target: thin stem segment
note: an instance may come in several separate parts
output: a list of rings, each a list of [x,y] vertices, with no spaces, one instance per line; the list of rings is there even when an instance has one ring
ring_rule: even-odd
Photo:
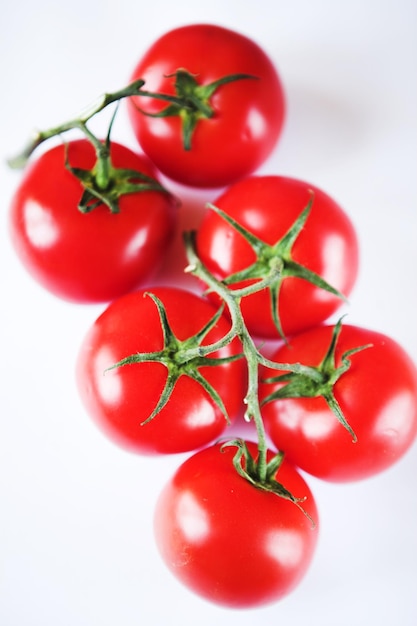
[[[261,414],[258,396],[259,372],[259,353],[247,328],[240,308],[242,296],[231,290],[211,274],[203,264],[196,253],[195,242],[195,233],[188,231],[184,236],[187,257],[189,264],[185,270],[201,279],[214,291],[220,296],[228,308],[232,323],[227,339],[233,339],[236,335],[240,340],[243,347],[243,353],[247,363],[248,379],[247,393],[244,401],[246,405],[245,419],[249,421],[253,420],[257,431],[258,447],[257,476],[260,483],[265,483],[267,478],[267,445],[266,434]],[[208,351],[218,347],[214,344],[207,347]],[[217,343],[220,347],[222,341]]]
[[[87,129],[87,122],[94,116],[104,110],[107,106],[124,98],[131,97],[140,93],[140,89],[144,84],[144,80],[138,79],[126,87],[111,93],[105,93],[101,95],[95,103],[91,105],[74,118],[49,129],[41,131],[36,131],[21,153],[7,160],[8,165],[14,169],[19,169],[23,168],[34,151],[45,141],[53,137],[64,134],[66,132],[75,129],[80,130],[93,144],[98,150],[100,141]]]

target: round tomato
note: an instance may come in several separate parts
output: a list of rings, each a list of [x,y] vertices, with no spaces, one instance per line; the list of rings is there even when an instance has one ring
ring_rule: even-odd
[[[318,514],[314,499],[305,481],[289,462],[284,460],[275,478],[296,497],[306,498],[302,505],[314,521],[315,525],[294,503],[275,494],[259,489],[238,474],[233,464],[234,449],[217,444],[196,453],[183,463],[161,493],[157,502],[154,520],[156,542],[165,563],[177,578],[190,589],[212,602],[234,608],[255,607],[279,600],[293,590],[304,576],[312,560],[318,536]],[[256,447],[249,443],[251,453],[256,456]]]
[[[295,397],[276,399],[264,404],[262,411],[265,427],[274,445],[285,452],[286,458],[310,474],[331,481],[351,481],[370,477],[391,466],[410,448],[417,434],[417,373],[414,363],[398,343],[381,333],[349,325],[343,325],[336,344],[334,356],[336,367],[340,367],[347,351],[364,346],[369,346],[349,356],[350,366],[333,384],[333,394],[345,419],[357,437],[356,443],[348,431],[338,420],[324,397]],[[321,363],[332,340],[333,326],[320,326],[292,338],[290,345],[279,348],[271,358],[278,363],[301,363],[305,365],[316,367]],[[260,384],[260,401],[283,386],[282,382]],[[260,373],[263,380],[282,374],[276,370],[265,369]]]
[[[358,242],[352,223],[343,210],[326,194],[315,186],[292,178],[277,176],[253,176],[242,180],[229,187],[213,204],[263,242],[259,257],[260,269],[264,276],[268,275],[276,259],[283,263],[283,268],[270,288],[265,288],[242,299],[242,313],[248,329],[253,335],[265,338],[278,338],[281,331],[288,336],[324,321],[343,303],[343,299],[334,293],[314,284],[302,276],[303,268],[321,277],[336,290],[346,296],[350,293],[356,279],[358,270]],[[215,277],[222,279],[251,267],[257,259],[253,246],[231,225],[219,214],[209,209],[200,226],[197,236],[197,251],[202,261]],[[288,240],[284,239],[285,249],[282,253],[270,248],[282,239],[293,226],[311,201],[310,213],[289,251]],[[231,283],[229,288],[234,289],[259,281],[260,276]],[[272,314],[273,305],[277,313],[282,329],[278,329]]]
[[[30,164],[12,201],[10,216],[11,237],[18,255],[29,272],[47,289],[59,297],[74,302],[92,302],[109,301],[129,291],[149,279],[162,259],[176,222],[175,202],[167,192],[150,190],[126,194],[119,198],[119,213],[112,213],[107,205],[102,204],[87,214],[77,209],[84,191],[81,181],[66,167],[66,159],[72,168],[91,170],[97,161],[94,146],[85,139],[70,141],[67,148],[62,145],[55,146]],[[116,168],[136,170],[155,179],[155,168],[144,155],[138,155],[120,144],[112,143],[110,152],[112,165]]]
[[[160,361],[136,362],[110,369],[114,365],[127,357],[141,353],[153,353],[164,350],[164,338],[158,309],[152,297],[141,290],[126,295],[110,304],[93,325],[83,342],[78,359],[77,382],[81,397],[89,413],[109,437],[123,447],[143,454],[172,453],[188,451],[205,445],[221,435],[227,426],[227,420],[221,409],[198,381],[187,373],[190,363],[181,368],[180,351],[173,347],[175,342],[170,340]],[[178,340],[186,340],[200,331],[213,317],[217,310],[212,304],[193,293],[173,287],[156,287],[150,290],[164,305],[169,325]],[[216,363],[206,366],[197,364],[198,371],[221,398],[229,419],[233,420],[242,407],[245,390],[245,364],[243,358],[230,362]],[[180,374],[167,403],[151,420],[144,424],[157,406],[167,381],[169,367],[162,363],[166,356],[174,373]],[[200,344],[206,345],[222,338],[231,326],[226,317],[221,317]],[[240,343],[236,340],[208,356],[226,358],[240,353]]]
[[[141,78],[145,81],[143,91],[177,97],[183,93],[178,106],[159,98],[142,96],[130,98],[128,104],[132,126],[141,147],[161,171],[170,178],[183,184],[200,187],[217,187],[224,186],[254,171],[270,154],[280,134],[284,117],[284,100],[283,89],[276,70],[265,52],[254,42],[241,34],[216,25],[199,24],[180,27],[165,34],[153,44],[134,69],[132,81]],[[204,89],[224,77],[241,77],[221,83],[214,89]],[[188,147],[184,137],[190,127],[192,131]]]

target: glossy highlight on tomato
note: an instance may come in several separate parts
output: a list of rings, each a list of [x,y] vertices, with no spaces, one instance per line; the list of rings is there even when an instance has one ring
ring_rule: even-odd
[[[313,199],[311,211],[303,228],[294,243],[291,252],[291,259],[317,274],[346,297],[350,294],[357,278],[359,258],[358,242],[355,230],[349,217],[331,197],[315,186],[303,181],[287,177],[269,175],[248,177],[230,186],[212,203],[269,245],[273,245],[284,236],[308,204],[313,191]],[[209,208],[197,232],[197,251],[202,261],[211,273],[221,280],[250,266],[257,258],[246,239],[217,214]],[[284,335],[289,336],[323,322],[344,303],[343,299],[299,277],[283,276],[278,298],[278,311]],[[271,313],[271,298],[268,288],[243,298],[241,310],[249,332],[255,336],[272,339],[280,337]],[[233,283],[229,288],[236,289],[253,281]]]
[[[223,433],[227,425],[226,417],[199,383],[185,375],[180,377],[165,407],[151,421],[141,425],[148,419],[158,402],[167,379],[167,367],[161,363],[150,362],[129,364],[109,370],[115,364],[126,357],[139,352],[154,352],[163,349],[163,334],[157,308],[145,290],[139,290],[112,302],[98,318],[85,337],[79,353],[77,365],[77,383],[81,398],[88,412],[99,427],[111,440],[122,447],[134,452],[151,455],[183,452],[196,449],[211,442]],[[184,340],[196,333],[213,317],[218,309],[196,294],[174,287],[155,287],[148,290],[163,302],[172,330],[179,339]],[[246,382],[244,361],[241,359],[219,365],[202,367],[200,371],[221,396],[231,422],[242,409]],[[215,327],[207,334],[202,345],[218,340],[229,330],[230,322],[221,316]],[[235,341],[210,355],[225,357],[240,353],[240,342]]]
[[[335,383],[333,389],[334,395],[341,408],[345,418],[357,437],[357,441],[353,443],[351,434],[341,425],[323,397],[280,399],[266,403],[261,409],[266,430],[275,446],[285,452],[286,458],[305,471],[322,479],[337,482],[347,482],[371,477],[390,467],[404,455],[413,443],[417,435],[417,370],[409,356],[397,342],[382,333],[351,325],[344,324],[341,330],[335,353],[336,363],[340,366],[342,354],[349,350],[362,346],[370,346],[350,356],[351,366]],[[280,347],[272,356],[272,360],[282,363],[299,363],[316,367],[321,362],[331,341],[333,326],[325,325],[310,330],[293,337],[289,345]],[[261,383],[260,392],[261,401],[275,389],[279,388],[284,383]],[[261,380],[278,375],[276,370],[263,368],[260,374]]]
[[[213,603],[234,608],[249,608],[258,607],[280,600],[292,591],[303,579],[312,561],[319,533],[318,514],[314,498],[306,482],[293,466],[284,460],[275,478],[297,497],[306,498],[303,505],[315,524],[293,503],[275,494],[263,491],[255,487],[239,475],[233,465],[234,447],[221,448],[220,443],[194,454],[181,465],[162,491],[157,502],[154,518],[155,538],[163,560],[174,575],[188,588]],[[253,455],[257,445],[248,443]]]
[[[254,41],[243,35],[223,27],[207,24],[192,24],[173,29],[162,36],[153,44],[138,63],[131,76],[132,81],[142,77],[145,81],[144,90],[174,96],[175,92],[173,76],[178,69],[186,69],[200,85],[207,85],[224,77],[243,73],[256,78],[244,79],[221,85],[209,99],[209,105],[215,111],[211,118],[200,115],[192,138],[191,149],[186,150],[183,145],[181,116],[152,117],[167,106],[167,102],[156,98],[134,97],[129,100],[128,109],[133,129],[140,145],[162,173],[179,183],[197,187],[222,187],[254,171],[270,155],[281,133],[285,112],[284,91],[276,69],[267,55]]]
[[[158,268],[175,230],[177,209],[175,202],[170,194],[155,190],[123,195],[119,201],[120,213],[112,213],[104,203],[85,215],[77,209],[83,192],[81,181],[65,167],[66,157],[72,168],[92,169],[96,160],[95,148],[87,139],[79,139],[51,148],[29,164],[13,198],[10,210],[10,228],[12,240],[18,256],[31,275],[49,291],[66,300],[80,303],[107,302],[133,289],[149,280]],[[146,156],[137,154],[122,145],[112,142],[110,151],[113,167],[134,169],[156,179],[156,170]]]

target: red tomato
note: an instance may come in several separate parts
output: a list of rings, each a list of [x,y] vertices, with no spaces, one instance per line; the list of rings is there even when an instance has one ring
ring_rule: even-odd
[[[381,333],[344,324],[337,342],[335,356],[336,366],[340,366],[342,356],[347,350],[372,344],[372,346],[350,356],[351,367],[334,383],[333,392],[345,418],[357,437],[357,442],[353,442],[350,434],[339,422],[322,397],[278,399],[265,404],[262,409],[265,427],[274,444],[286,453],[286,458],[310,474],[331,481],[351,481],[370,477],[389,467],[405,454],[415,439],[417,432],[417,371],[411,359],[395,341]],[[300,363],[317,367],[324,357],[331,340],[333,326],[321,326],[292,338],[291,345],[282,347],[272,356],[272,360],[282,363]],[[261,384],[260,395],[261,400],[283,384]],[[261,380],[281,373],[270,369],[261,371]]]
[[[182,114],[165,117],[151,117],[167,107],[168,102],[154,98],[138,97],[129,99],[128,106],[133,129],[142,148],[161,171],[172,179],[184,184],[200,187],[224,186],[254,171],[270,154],[280,134],[284,117],[284,97],[281,82],[271,61],[258,45],[243,35],[215,25],[197,24],[174,29],[156,41],[138,64],[132,75],[132,81],[142,77],[145,81],[144,90],[175,96],[175,71],[185,69],[194,76],[199,88],[224,77],[239,74],[255,75],[256,79],[240,79],[220,86],[206,102],[213,111],[212,118],[198,114],[190,149],[184,149],[182,126]]]
[[[305,481],[292,465],[284,460],[275,478],[296,497],[306,497],[303,507],[314,520],[315,526],[295,504],[277,495],[258,489],[238,474],[232,462],[235,451],[231,446],[220,451],[221,445],[217,444],[195,454],[183,463],[161,493],[157,503],[154,521],[156,541],[164,561],[177,578],[190,589],[212,602],[234,608],[254,607],[277,601],[289,593],[300,583],[312,560],[318,536],[318,514],[314,499]],[[255,446],[251,446],[251,453],[255,455]]]
[[[167,368],[160,363],[151,362],[130,364],[107,371],[105,370],[126,357],[139,352],[161,351],[164,345],[160,319],[155,303],[142,289],[114,301],[98,318],[85,338],[78,357],[77,376],[79,392],[88,412],[109,437],[123,447],[143,454],[172,453],[188,451],[205,445],[221,435],[227,425],[226,417],[199,383],[185,375],[180,377],[167,404],[150,422],[141,425],[151,414],[158,402],[167,379]],[[163,302],[173,332],[180,340],[184,340],[198,332],[213,316],[217,310],[212,304],[193,293],[172,287],[157,287],[150,290]],[[201,373],[221,397],[231,421],[241,409],[245,390],[245,364],[243,358],[230,363],[198,368]],[[222,316],[203,341],[203,345],[220,339],[230,327],[228,320]],[[240,344],[236,341],[209,356],[226,357],[240,352]]]
[[[350,293],[356,279],[358,270],[358,245],[355,231],[347,215],[329,196],[314,186],[292,178],[276,176],[253,176],[238,182],[227,189],[213,204],[267,244],[273,245],[284,236],[308,204],[310,197],[310,189],[314,192],[312,208],[305,224],[292,247],[291,254],[292,260],[321,276],[333,287],[346,296]],[[248,267],[256,260],[255,252],[242,235],[212,210],[208,210],[200,226],[197,236],[197,251],[202,261],[217,278],[222,279]],[[341,298],[298,277],[283,277],[278,297],[278,313],[284,334],[288,336],[324,321],[344,302]],[[250,334],[265,338],[275,338],[279,336],[271,312],[271,298],[269,288],[242,299],[242,313]],[[233,289],[256,281],[252,280],[231,284]]]
[[[78,302],[91,302],[108,301],[123,294],[149,279],[157,267],[172,236],[176,218],[173,198],[164,192],[150,191],[123,195],[119,201],[120,213],[111,213],[107,206],[102,205],[87,214],[81,213],[77,208],[83,192],[82,184],[65,166],[65,147],[58,145],[43,154],[29,166],[12,201],[10,219],[12,239],[18,255],[28,270],[44,287],[63,299]],[[111,143],[112,165],[117,168],[135,169],[155,179],[155,169],[145,156],[136,154],[122,145]],[[96,161],[95,150],[89,141],[81,139],[69,143],[68,160],[72,168],[92,169]]]

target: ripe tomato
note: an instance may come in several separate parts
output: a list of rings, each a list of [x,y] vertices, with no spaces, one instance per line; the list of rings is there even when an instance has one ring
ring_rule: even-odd
[[[158,191],[146,191],[124,195],[119,199],[120,213],[112,213],[104,204],[84,215],[77,208],[83,193],[82,183],[66,167],[65,147],[59,144],[43,154],[28,167],[12,201],[10,216],[11,237],[18,255],[27,269],[44,287],[63,299],[76,302],[93,302],[108,301],[121,295],[149,279],[155,271],[172,236],[176,218],[174,203],[171,195]],[[120,144],[111,143],[111,156],[113,167],[133,169],[155,178],[155,169],[146,156],[136,154]],[[72,168],[92,169],[96,160],[95,151],[91,143],[85,139],[71,141],[68,146],[68,160]]]
[[[132,354],[161,351],[164,346],[163,334],[157,307],[143,289],[126,295],[110,304],[92,326],[81,347],[77,367],[77,381],[81,397],[89,413],[109,437],[123,447],[143,454],[172,453],[188,451],[205,445],[222,434],[227,425],[226,417],[198,382],[186,375],[180,377],[167,404],[152,420],[143,425],[158,403],[167,379],[167,367],[159,362],[133,363],[106,371],[110,367]],[[213,316],[217,309],[212,304],[193,293],[172,287],[156,287],[151,290],[164,304],[171,329],[180,340],[185,340],[199,331]],[[241,359],[232,362],[198,368],[200,372],[221,397],[229,417],[232,421],[242,407],[245,390],[245,362]],[[226,317],[221,317],[203,341],[204,345],[220,339],[231,326]],[[240,344],[236,341],[209,356],[226,357],[240,353]],[[178,360],[170,347],[166,352],[171,352],[174,368]]]
[[[310,474],[331,481],[352,481],[372,476],[391,466],[410,448],[417,434],[417,371],[411,359],[395,341],[381,333],[344,324],[341,330],[335,351],[336,367],[340,366],[343,354],[350,349],[371,344],[371,346],[350,356],[351,367],[334,383],[333,392],[345,418],[357,437],[357,442],[353,442],[350,434],[338,421],[323,397],[288,398],[271,401],[263,406],[262,411],[266,430],[274,444],[286,453],[286,458]],[[293,338],[289,346],[280,347],[271,358],[275,361],[283,363],[301,363],[312,366],[319,366],[331,341],[333,326],[321,326],[305,332]],[[261,384],[260,391],[261,402],[268,394],[280,387],[283,383]],[[275,376],[281,372],[263,369],[261,379]]]
[[[310,190],[314,193],[311,211],[304,226],[292,246],[290,259],[320,276],[337,290],[347,296],[353,287],[358,271],[358,246],[356,234],[349,218],[339,206],[326,194],[315,186],[292,178],[277,176],[253,176],[242,180],[229,187],[213,204],[267,244],[273,245],[284,236],[310,201]],[[279,280],[278,303],[278,314],[284,335],[288,336],[324,321],[344,302],[341,298],[299,277],[288,276],[289,263]],[[251,266],[256,260],[255,252],[242,235],[212,210],[208,210],[200,226],[197,236],[197,251],[202,261],[213,274],[222,280],[228,276]],[[265,338],[275,338],[279,336],[271,311],[271,294],[268,288],[242,299],[242,313],[249,331],[253,335]],[[257,281],[252,279],[231,284],[232,290]],[[267,259],[265,273],[270,270]]]
[[[177,109],[176,114],[163,117],[154,117],[169,105],[166,101],[149,97],[135,97],[128,100],[128,108],[133,129],[142,148],[161,171],[170,178],[184,184],[199,187],[215,187],[224,186],[254,171],[270,154],[280,134],[284,117],[284,98],[282,85],[272,62],[258,45],[243,35],[215,25],[197,24],[177,28],[165,34],[153,44],[133,71],[132,81],[142,77],[145,81],[144,90],[174,96],[177,70],[186,69],[195,84],[191,89],[193,98],[198,97],[213,114],[209,118],[189,100],[185,108]],[[220,86],[208,97],[201,92],[202,87],[227,76],[242,74],[257,77],[253,79],[239,79]],[[183,132],[183,119],[188,110],[195,124],[190,149],[184,149]],[[191,91],[188,80],[185,91]]]
[[[295,497],[306,497],[303,507],[314,520],[315,526],[295,504],[279,496],[256,488],[237,473],[232,461],[235,452],[231,446],[221,450],[221,445],[217,444],[196,453],[182,464],[159,496],[155,512],[154,523],[156,542],[164,561],[177,578],[190,589],[212,602],[234,608],[254,607],[277,601],[293,590],[304,576],[312,560],[318,536],[318,514],[314,499],[305,481],[289,462],[284,460],[276,477]],[[257,447],[249,443],[253,456]]]

